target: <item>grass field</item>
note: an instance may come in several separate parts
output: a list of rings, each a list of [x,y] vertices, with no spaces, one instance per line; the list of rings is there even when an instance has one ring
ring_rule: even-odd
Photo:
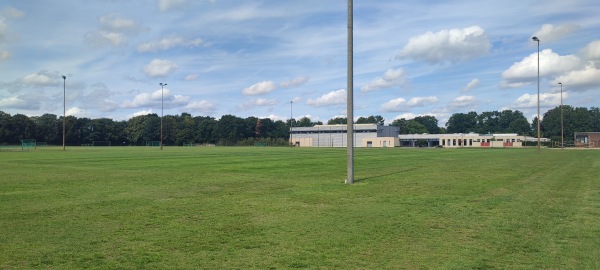
[[[344,185],[346,171],[346,149],[171,147],[163,149],[142,147],[68,148],[64,153],[61,148],[48,148],[27,152],[0,152],[0,269],[295,269],[600,269],[600,150],[543,150],[540,155],[533,149],[355,149],[355,185]]]

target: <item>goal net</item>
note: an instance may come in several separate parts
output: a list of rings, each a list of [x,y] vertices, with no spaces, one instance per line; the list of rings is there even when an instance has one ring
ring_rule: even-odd
[[[97,146],[111,146],[111,142],[109,141],[93,141],[92,144],[92,146],[96,147]]]
[[[21,140],[21,146],[22,150],[35,149],[36,147],[36,140],[34,139],[25,139]]]
[[[160,146],[160,141],[146,141],[146,146]]]

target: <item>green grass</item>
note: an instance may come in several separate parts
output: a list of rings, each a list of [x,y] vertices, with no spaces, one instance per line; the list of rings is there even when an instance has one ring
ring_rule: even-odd
[[[0,269],[270,269],[600,269],[600,150],[543,150],[540,155],[533,149],[355,149],[355,185],[343,185],[346,174],[346,149],[266,148],[154,148],[138,147],[82,148],[68,147],[66,152],[52,147],[28,152],[0,152]]]

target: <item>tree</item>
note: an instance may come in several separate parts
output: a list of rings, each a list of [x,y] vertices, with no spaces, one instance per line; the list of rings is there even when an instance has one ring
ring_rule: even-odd
[[[439,132],[438,120],[433,116],[429,116],[427,115],[425,116],[419,116],[414,118],[413,121],[419,123],[426,128],[426,132],[423,133],[435,134],[438,134]]]
[[[206,116],[207,117],[195,117],[196,127],[196,142],[204,144],[213,144],[217,142],[215,135],[215,129],[218,121],[214,118]]]
[[[186,143],[193,143],[195,140],[195,128],[196,124],[194,118],[188,113],[183,113],[178,117],[176,118],[177,122],[177,127],[175,135],[175,145],[182,145]]]
[[[126,127],[124,131],[127,139],[131,144],[136,145],[142,145],[144,138],[144,127],[148,118],[151,116],[147,115],[140,115],[130,118],[127,122]]]
[[[414,120],[410,120],[407,122],[406,129],[406,134],[420,134],[427,133],[428,131],[426,127],[422,124]]]
[[[295,123],[294,127],[311,127],[315,125],[316,123],[311,121],[311,119],[307,117],[303,117]]]
[[[408,131],[407,126],[408,122],[409,121],[404,118],[400,118],[402,119],[395,119],[390,125],[390,126],[394,126],[399,128],[399,133],[402,134],[408,134],[407,131]]]
[[[234,145],[240,140],[248,137],[244,136],[245,134],[245,127],[244,119],[231,115],[223,115],[216,125],[215,132],[215,136],[219,139],[222,144],[227,145]]]
[[[21,114],[17,114],[9,118],[2,118],[5,140],[10,144],[20,144],[21,139],[34,139],[36,133],[35,122],[25,115]],[[9,120],[5,122],[5,120]]]
[[[468,113],[456,113],[451,116],[446,124],[447,132],[450,133],[464,133],[475,132],[477,128],[477,113],[472,111]]]
[[[382,116],[378,115],[374,116],[364,117],[359,117],[356,122],[356,124],[374,124],[383,125],[385,121],[385,120]]]
[[[330,125],[343,124],[347,124],[347,118],[345,117],[335,117],[337,118],[330,119],[327,124]]]
[[[477,122],[476,124],[477,126],[475,130],[476,131],[481,134],[502,133],[501,128],[499,123],[499,119],[500,113],[497,111],[493,111],[491,112],[483,112],[476,116]],[[466,133],[465,131],[460,133]]]
[[[59,144],[61,141],[58,130],[58,120],[56,115],[52,114],[45,114],[38,117],[31,117],[36,126],[36,134],[35,139],[39,142],[45,142],[49,144]]]

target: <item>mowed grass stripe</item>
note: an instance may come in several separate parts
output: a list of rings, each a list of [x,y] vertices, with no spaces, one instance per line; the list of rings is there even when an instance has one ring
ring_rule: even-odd
[[[538,154],[532,149],[356,149],[355,164],[356,185],[343,185],[346,174],[346,149],[252,148],[166,148],[162,151],[148,147],[72,148],[64,152],[56,148],[27,152],[0,152],[2,175],[0,182],[0,268],[126,268],[282,269],[293,268],[347,269],[448,268],[466,269],[477,268],[599,268],[598,222],[600,214],[599,151],[545,150]]]

